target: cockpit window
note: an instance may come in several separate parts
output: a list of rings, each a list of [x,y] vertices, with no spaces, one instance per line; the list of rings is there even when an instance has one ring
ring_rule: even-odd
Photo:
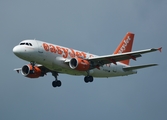
[[[20,43],[20,45],[24,45],[26,43]]]
[[[31,46],[33,45],[30,43],[20,43],[20,45],[24,45]]]

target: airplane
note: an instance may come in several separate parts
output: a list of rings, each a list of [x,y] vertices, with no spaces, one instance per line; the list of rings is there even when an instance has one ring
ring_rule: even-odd
[[[130,32],[128,32],[124,37],[116,49],[113,54],[107,55],[99,56],[89,53],[77,50],[76,50],[58,45],[37,40],[30,40],[32,39],[20,41],[19,45],[18,45],[13,48],[13,53],[18,57],[26,61],[30,62],[31,63],[25,65],[21,68],[17,68],[13,70],[20,72],[26,77],[31,78],[36,78],[45,76],[46,74],[50,72],[55,78],[55,79],[52,83],[53,88],[54,87],[60,87],[62,84],[60,80],[58,80],[58,74],[68,74],[77,76],[81,76],[81,75],[85,76],[84,79],[85,83],[92,82],[93,82],[94,78],[95,77],[100,78],[104,78],[121,76],[125,76],[137,73],[137,69],[139,69],[153,66],[157,66],[159,64],[147,64],[143,65],[131,66],[129,65],[130,59],[135,60],[143,54],[156,51],[160,51],[161,52],[162,47],[158,48],[154,48],[136,51],[132,51],[132,47],[134,39],[134,33]]]

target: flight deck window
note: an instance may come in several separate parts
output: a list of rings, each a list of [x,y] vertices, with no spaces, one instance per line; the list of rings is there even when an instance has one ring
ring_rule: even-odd
[[[20,43],[20,45],[24,45],[26,43]]]
[[[20,45],[24,45],[31,46],[33,45],[30,43],[20,43]]]

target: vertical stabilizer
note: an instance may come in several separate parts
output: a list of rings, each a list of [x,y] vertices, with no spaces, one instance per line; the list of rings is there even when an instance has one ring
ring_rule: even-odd
[[[134,38],[134,34],[130,32],[128,32],[120,43],[119,45],[114,52],[114,54],[119,54],[127,52],[131,52]],[[122,60],[124,61],[119,61],[127,65],[129,65],[129,60]]]

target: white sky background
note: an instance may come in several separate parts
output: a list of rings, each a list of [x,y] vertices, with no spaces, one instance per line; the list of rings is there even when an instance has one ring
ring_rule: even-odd
[[[3,120],[20,119],[29,120],[38,119],[42,120],[51,119],[57,119],[62,120],[66,119],[73,120],[77,119],[81,120],[90,119],[103,120],[101,119],[109,120],[113,119],[118,120],[126,119],[131,120],[167,120],[167,83],[166,74],[167,68],[166,63],[167,59],[166,55],[167,49],[167,12],[167,1],[163,0],[154,0],[150,1],[142,0],[128,0],[124,1],[116,0],[69,0],[71,1],[59,0],[46,1],[38,0],[31,0],[27,1],[17,0],[9,2],[10,1],[0,0],[0,46],[1,56],[0,95],[0,119]],[[13,47],[21,41],[25,39],[36,39],[92,53],[99,55],[111,54],[128,31],[135,32],[135,39],[133,47],[133,50],[145,49],[155,47],[163,47],[162,53],[157,52],[144,55],[136,61],[131,61],[131,65],[135,65],[151,63],[158,63],[159,67],[154,67],[141,70],[135,75],[124,77],[95,79],[93,83],[87,84],[84,83],[83,76],[77,77],[68,75],[60,74],[59,78],[62,82],[62,87],[54,89],[51,85],[51,83],[55,78],[50,74],[42,78],[34,79],[29,79],[24,77],[20,74],[15,73],[12,69],[20,67],[28,63],[16,57],[12,52]]]

